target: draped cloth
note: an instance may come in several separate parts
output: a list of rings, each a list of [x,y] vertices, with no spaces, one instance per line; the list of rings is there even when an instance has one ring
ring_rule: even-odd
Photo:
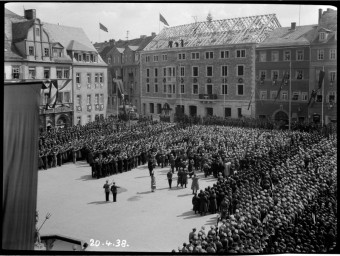
[[[14,250],[34,250],[34,244],[35,218],[36,213],[37,195],[38,148],[39,120],[40,91],[43,82],[31,83],[9,84],[4,86],[4,92],[3,157],[3,198],[2,211],[3,215],[2,224],[2,248]]]

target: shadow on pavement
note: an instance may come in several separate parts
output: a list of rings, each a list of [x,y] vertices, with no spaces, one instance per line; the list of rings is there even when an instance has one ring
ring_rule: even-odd
[[[133,196],[129,198],[128,197],[127,201],[137,201],[141,199],[141,196]]]
[[[143,176],[135,177],[135,179],[142,178],[150,177],[150,175],[146,175],[148,176]]]
[[[148,194],[153,193],[151,191],[148,191],[144,192],[137,192],[137,194]]]
[[[81,180],[85,181],[94,179],[96,178],[93,178],[91,174],[87,175],[84,175],[82,176],[78,179],[76,180]]]
[[[180,215],[175,216],[177,217],[183,217],[190,216],[194,214],[194,211],[192,210],[185,212]]]
[[[217,216],[218,215],[214,214],[211,219],[206,222],[205,225],[216,225],[217,223]]]
[[[192,195],[193,197],[193,194],[191,193],[187,194],[179,195],[176,197],[183,197]]]
[[[88,203],[89,204],[104,204],[111,203],[111,201],[96,201]]]

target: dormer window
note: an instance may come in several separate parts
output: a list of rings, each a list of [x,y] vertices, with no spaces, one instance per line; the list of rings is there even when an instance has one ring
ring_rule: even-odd
[[[61,49],[53,48],[53,56],[56,57],[62,57],[62,50]]]
[[[327,36],[328,35],[324,32],[320,32],[319,35],[319,41],[323,41],[326,40]]]

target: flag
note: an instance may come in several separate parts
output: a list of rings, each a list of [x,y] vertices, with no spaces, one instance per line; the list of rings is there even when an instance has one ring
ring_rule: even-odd
[[[163,16],[160,14],[160,21],[163,22],[166,26],[170,26],[169,25]]]
[[[325,72],[321,70],[320,71],[319,75],[318,88],[321,89],[323,81],[325,74]]]
[[[248,105],[248,109],[247,110],[249,110],[249,107],[250,109],[252,99],[254,92],[253,92],[251,96],[250,101]]]
[[[283,76],[280,88],[279,89],[279,90],[275,99],[275,102],[277,100],[279,96],[281,91],[286,79],[287,73],[287,71]]]
[[[106,32],[108,32],[108,30],[103,24],[99,23],[100,29]]]
[[[58,95],[58,85],[57,80],[54,80],[50,81],[49,89],[48,98],[46,106],[46,109],[50,108],[54,108],[56,104]]]
[[[313,98],[314,100],[316,96],[319,90],[320,89],[316,90],[318,91],[312,90],[310,100],[309,98],[308,106],[309,106]]]

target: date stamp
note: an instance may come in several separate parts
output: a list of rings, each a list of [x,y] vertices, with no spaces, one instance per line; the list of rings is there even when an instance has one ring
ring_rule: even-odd
[[[90,243],[89,246],[92,247],[98,247],[102,246],[113,247],[121,247],[123,248],[131,246],[127,243],[127,241],[126,240],[122,240],[118,239],[114,242],[116,243],[106,240],[105,242],[103,241],[92,239],[90,239]]]

